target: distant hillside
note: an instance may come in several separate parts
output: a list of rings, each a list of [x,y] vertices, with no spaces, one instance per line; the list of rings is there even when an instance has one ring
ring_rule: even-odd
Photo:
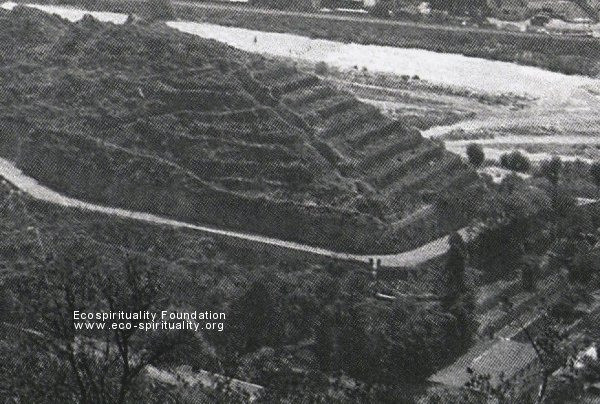
[[[413,247],[465,224],[475,212],[452,213],[450,195],[482,196],[482,188],[475,173],[441,146],[421,138],[417,131],[383,117],[377,110],[322,84],[318,78],[218,43],[177,33],[163,26],[101,24],[90,17],[74,24],[40,12],[19,7],[0,13],[1,72],[0,155],[16,162],[29,175],[65,194],[103,204],[139,210],[190,221],[253,232],[349,252],[391,252]],[[392,224],[423,207],[430,213],[401,226]]]
[[[522,20],[533,16],[539,13],[544,13],[554,17],[569,21],[579,21],[585,19],[590,19],[594,21],[598,21],[600,11],[597,0],[488,0],[488,6],[493,17],[504,19],[511,20]]]

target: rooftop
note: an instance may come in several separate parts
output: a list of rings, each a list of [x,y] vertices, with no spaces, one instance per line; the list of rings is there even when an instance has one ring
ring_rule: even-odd
[[[502,379],[510,379],[518,373],[531,365],[537,360],[537,356],[531,344],[501,339],[493,341],[487,341],[476,345],[470,350],[451,365],[441,370],[429,378],[429,381],[455,387],[463,387],[469,380],[471,375],[467,370],[467,368],[478,374],[484,375],[489,373],[493,385],[498,385]]]

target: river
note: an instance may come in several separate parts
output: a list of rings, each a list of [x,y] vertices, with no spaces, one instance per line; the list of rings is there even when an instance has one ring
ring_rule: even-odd
[[[172,21],[165,24],[175,29],[205,38],[214,39],[245,51],[280,57],[289,57],[311,62],[324,62],[331,66],[344,69],[365,68],[369,71],[411,76],[416,75],[432,83],[471,89],[487,93],[510,93],[532,96],[555,104],[569,101],[574,94],[588,88],[600,89],[599,81],[588,77],[578,76],[570,76],[533,67],[448,53],[441,53],[417,49],[409,49],[383,46],[346,43],[310,38],[292,34],[267,32],[188,21]],[[63,6],[27,4],[27,6],[58,15],[74,22],[89,14],[101,21],[123,24],[127,18],[125,14],[102,12],[94,12]],[[17,3],[5,2],[0,7],[8,9],[15,7]]]
[[[486,93],[510,93],[554,100],[567,100],[573,93],[583,87],[599,85],[597,80],[581,76],[569,76],[533,67],[448,53],[441,53],[417,49],[409,49],[383,46],[346,43],[310,38],[292,34],[266,32],[202,23],[178,21],[166,23],[169,26],[191,34],[220,41],[242,50],[273,56],[288,57],[314,62],[324,62],[331,66],[344,69],[365,67],[368,71],[402,75],[417,75],[422,79],[438,84],[467,88]]]

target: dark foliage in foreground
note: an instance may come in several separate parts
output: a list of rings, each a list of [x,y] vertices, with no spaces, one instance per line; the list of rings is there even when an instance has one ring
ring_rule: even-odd
[[[531,168],[531,164],[528,158],[524,155],[518,151],[514,151],[509,153],[502,155],[500,159],[500,163],[503,167],[513,171],[522,172],[526,172]]]
[[[2,188],[2,242],[0,249],[7,272],[2,274],[2,331],[13,335],[1,345],[4,361],[1,381],[17,387],[16,393],[30,402],[40,402],[45,394],[56,401],[85,402],[173,402],[192,393],[149,376],[146,365],[165,370],[175,370],[186,364],[193,373],[205,370],[260,384],[266,388],[263,399],[267,402],[275,397],[320,397],[328,402],[384,402],[397,387],[407,399],[418,392],[421,381],[456,354],[457,341],[465,338],[459,314],[454,308],[449,311],[437,303],[387,303],[372,298],[370,275],[349,265],[331,266],[312,265],[279,257],[280,262],[266,265],[268,257],[259,257],[252,251],[245,260],[243,251],[194,234],[87,214],[37,203]],[[161,310],[169,308],[183,310],[207,309],[226,312],[225,333],[171,334],[136,331],[79,331],[72,329],[72,310]],[[222,390],[200,389],[192,394],[210,402],[244,402],[225,382]],[[9,398],[16,392],[0,390],[0,397]]]

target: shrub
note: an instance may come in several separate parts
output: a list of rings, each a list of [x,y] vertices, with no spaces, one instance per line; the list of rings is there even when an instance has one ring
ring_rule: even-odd
[[[466,152],[469,161],[473,166],[478,167],[483,163],[485,156],[483,149],[479,144],[472,143],[467,146]]]
[[[322,62],[318,62],[315,66],[315,73],[318,75],[324,75],[328,73],[328,65],[324,62],[320,61]]]
[[[600,186],[600,162],[595,162],[591,164],[589,171],[590,174],[593,179],[594,183],[598,186]]]
[[[563,166],[563,162],[559,157],[555,156],[551,158],[553,159],[543,161],[540,166],[540,171],[541,175],[547,178],[553,185],[557,185]]]
[[[524,155],[518,151],[513,151],[513,152],[501,155],[500,162],[501,166],[507,169],[520,172],[525,172],[529,170],[531,166],[530,160]]]

